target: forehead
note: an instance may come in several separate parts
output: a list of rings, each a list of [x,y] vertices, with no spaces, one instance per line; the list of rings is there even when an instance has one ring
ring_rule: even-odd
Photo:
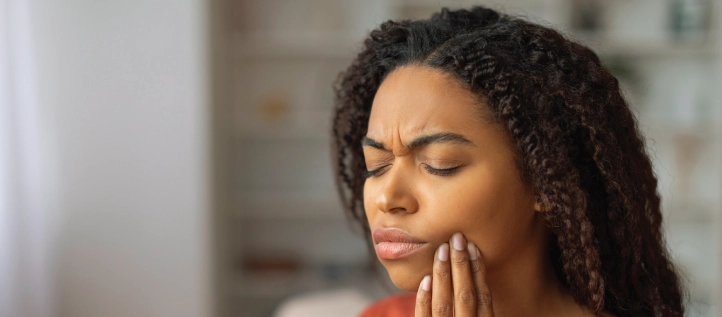
[[[367,136],[374,138],[387,139],[399,134],[403,143],[407,143],[410,138],[421,133],[448,132],[469,133],[483,125],[488,125],[486,106],[481,102],[480,98],[464,87],[462,83],[452,76],[432,68],[420,66],[403,66],[391,72],[381,84],[374,99],[371,111]]]

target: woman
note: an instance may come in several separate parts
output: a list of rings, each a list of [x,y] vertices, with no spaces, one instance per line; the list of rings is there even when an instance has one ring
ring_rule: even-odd
[[[337,181],[343,199],[350,214],[363,225],[368,238],[396,286],[413,294],[391,297],[370,306],[362,316],[684,316],[681,282],[668,254],[661,231],[660,199],[653,170],[635,119],[620,92],[618,82],[590,49],[568,40],[554,30],[478,6],[470,10],[443,10],[428,20],[387,22],[369,34],[359,55],[336,83],[337,98],[333,126]]]

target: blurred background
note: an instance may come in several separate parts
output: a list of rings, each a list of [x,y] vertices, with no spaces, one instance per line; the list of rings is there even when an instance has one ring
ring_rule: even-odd
[[[458,8],[480,3],[555,28],[595,50],[623,84],[624,93],[639,118],[660,182],[667,240],[674,261],[682,267],[689,293],[688,316],[722,316],[722,20],[722,0],[514,0],[502,1],[430,0],[167,0],[87,1],[0,0],[0,317],[49,316],[355,316],[372,300],[397,292],[382,270],[374,270],[359,229],[348,222],[338,201],[331,167],[329,126],[333,99],[331,84],[355,56],[366,33],[387,19],[426,18],[443,7]]]

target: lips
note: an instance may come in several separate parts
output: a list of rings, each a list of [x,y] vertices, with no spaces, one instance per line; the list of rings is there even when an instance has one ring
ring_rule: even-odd
[[[409,256],[422,248],[426,243],[412,236],[408,233],[398,228],[376,228],[372,234],[373,239],[375,243],[375,248],[377,256],[381,259],[391,260],[403,258]]]

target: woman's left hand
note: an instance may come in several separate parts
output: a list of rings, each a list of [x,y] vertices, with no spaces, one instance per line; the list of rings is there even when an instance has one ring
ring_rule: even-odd
[[[486,273],[479,249],[471,242],[467,242],[461,233],[456,233],[451,238],[448,244],[444,242],[437,250],[433,265],[433,277],[428,275],[423,278],[417,293],[415,312],[415,317],[494,317],[491,296],[486,280]]]

